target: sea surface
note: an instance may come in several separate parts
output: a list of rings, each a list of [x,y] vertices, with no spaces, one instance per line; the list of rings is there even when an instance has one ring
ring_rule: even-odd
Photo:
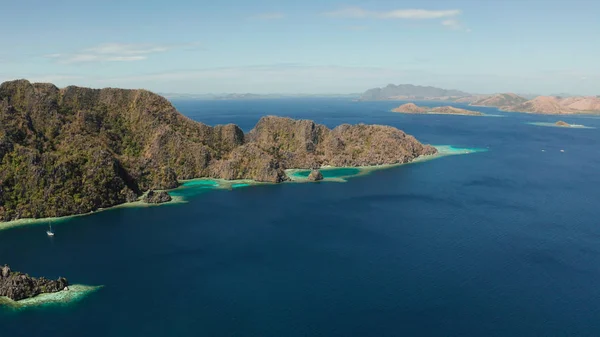
[[[433,160],[374,172],[342,182],[269,185],[187,193],[189,203],[143,208],[119,208],[55,224],[56,237],[47,238],[45,224],[0,231],[0,262],[35,276],[66,277],[73,283],[105,286],[77,303],[19,310],[0,308],[0,336],[89,336],[254,336],[258,337],[337,336],[600,336],[600,130],[541,127],[527,123],[555,123],[558,117],[501,112],[493,108],[471,108],[502,117],[407,115],[389,112],[404,102],[359,102],[326,98],[231,101],[174,101],[177,108],[189,117],[208,124],[236,123],[247,131],[265,114],[316,120],[331,127],[344,123],[375,123],[395,126],[429,144],[488,149],[482,152]],[[593,117],[559,117],[566,122],[600,128],[600,119]]]

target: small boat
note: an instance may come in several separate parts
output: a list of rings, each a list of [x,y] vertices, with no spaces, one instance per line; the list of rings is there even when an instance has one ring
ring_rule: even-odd
[[[49,237],[53,237],[55,235],[53,230],[52,229],[51,225],[49,225],[49,230],[46,231],[46,232]]]

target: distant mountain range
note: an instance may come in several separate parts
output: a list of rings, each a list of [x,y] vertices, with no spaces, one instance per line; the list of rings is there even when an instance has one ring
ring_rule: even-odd
[[[505,111],[550,114],[600,113],[600,96],[572,96],[565,94],[550,96],[541,96],[529,94],[502,93],[494,94],[471,94],[463,91],[451,89],[445,89],[429,86],[422,86],[407,84],[394,85],[390,84],[384,87],[370,89],[362,94],[254,94],[250,93],[208,94],[162,94],[167,98],[177,100],[246,100],[292,98],[316,98],[321,97],[354,99],[359,101],[404,100],[447,101],[468,104],[474,106],[496,107]]]
[[[409,84],[396,85],[390,84],[385,87],[369,89],[365,93],[361,95],[360,100],[368,101],[371,100],[405,100],[409,99],[422,100],[451,100],[463,97],[471,96],[471,94],[457,90],[450,90],[438,88],[430,86],[417,86]]]
[[[485,95],[470,94],[459,90],[450,90],[427,86],[417,86],[408,84],[396,85],[390,84],[385,87],[370,89],[360,96],[359,100],[363,101],[384,100],[422,100],[449,101],[457,103],[465,103],[474,106],[496,107],[505,111],[547,114],[582,114],[587,113],[600,114],[600,96],[568,96],[564,94],[560,96],[549,96],[519,95],[512,93],[504,93]]]

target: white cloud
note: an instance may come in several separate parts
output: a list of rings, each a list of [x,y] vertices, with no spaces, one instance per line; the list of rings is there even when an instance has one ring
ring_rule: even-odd
[[[441,22],[441,24],[445,27],[452,30],[456,30],[468,32],[471,32],[471,29],[468,29],[463,26],[461,22],[456,19],[448,19]]]
[[[411,19],[415,20],[430,19],[437,19],[449,17],[454,17],[460,15],[461,11],[456,9],[450,10],[435,10],[413,9],[404,9],[385,11],[371,11],[358,7],[350,7],[326,13],[324,14],[327,16],[341,18],[372,19]]]
[[[251,18],[254,18],[252,19],[265,20],[277,20],[285,18],[285,14],[280,12],[271,12],[269,13],[265,13],[259,14]]]
[[[442,21],[442,25],[447,27],[451,29],[458,29],[461,27],[460,24],[457,20],[453,19],[450,19]]]
[[[100,45],[90,48],[88,48],[76,53],[65,53],[67,54],[58,53],[46,55],[43,57],[54,59],[61,63],[70,64],[79,63],[102,62],[126,62],[139,61],[147,59],[149,55],[165,52],[180,46],[174,45],[133,44],[108,43]]]

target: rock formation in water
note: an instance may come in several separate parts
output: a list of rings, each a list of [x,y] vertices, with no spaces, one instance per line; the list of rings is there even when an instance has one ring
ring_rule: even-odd
[[[568,97],[564,98],[553,96],[538,96],[538,97],[520,104],[512,106],[502,107],[502,110],[520,112],[546,114],[600,114],[600,97],[593,96],[585,97],[581,96],[577,97]]]
[[[435,154],[435,148],[421,144],[413,137],[393,127],[372,125],[341,125],[332,130],[311,121],[276,117],[263,117],[247,135],[236,125],[207,126],[183,116],[164,98],[145,90],[91,89],[72,86],[60,89],[51,84],[31,83],[24,79],[0,84],[0,220],[51,217],[79,214],[135,200],[149,189],[163,190],[176,187],[179,180],[206,177],[229,179],[249,179],[274,183],[287,180],[284,170],[288,168],[309,169],[325,165],[338,166],[356,166],[407,163],[422,155]]]
[[[143,202],[153,204],[157,204],[164,203],[168,202],[172,200],[171,196],[166,192],[165,191],[157,192],[153,191],[155,190],[151,190],[146,193],[146,194],[143,199]]]
[[[307,179],[310,181],[320,181],[324,179],[324,178],[320,170],[316,169],[315,169],[311,171]]]
[[[40,278],[34,278],[22,273],[11,271],[9,266],[6,265],[0,269],[0,296],[4,296],[16,301],[36,296],[43,293],[52,293],[64,290],[68,287],[68,281],[62,277],[56,280],[49,280],[42,277]]]
[[[571,127],[571,125],[563,121],[559,121],[555,123],[556,126],[565,127]]]
[[[528,100],[525,98],[520,96],[513,93],[503,93],[501,94],[497,94],[479,99],[472,102],[471,101],[471,105],[476,106],[502,107],[515,106],[526,102]]]
[[[480,116],[485,115],[481,112],[463,109],[450,106],[434,107],[435,108],[420,107],[412,103],[408,103],[392,110],[394,112],[404,113],[411,114],[424,114],[428,113],[445,114],[459,115]]]

